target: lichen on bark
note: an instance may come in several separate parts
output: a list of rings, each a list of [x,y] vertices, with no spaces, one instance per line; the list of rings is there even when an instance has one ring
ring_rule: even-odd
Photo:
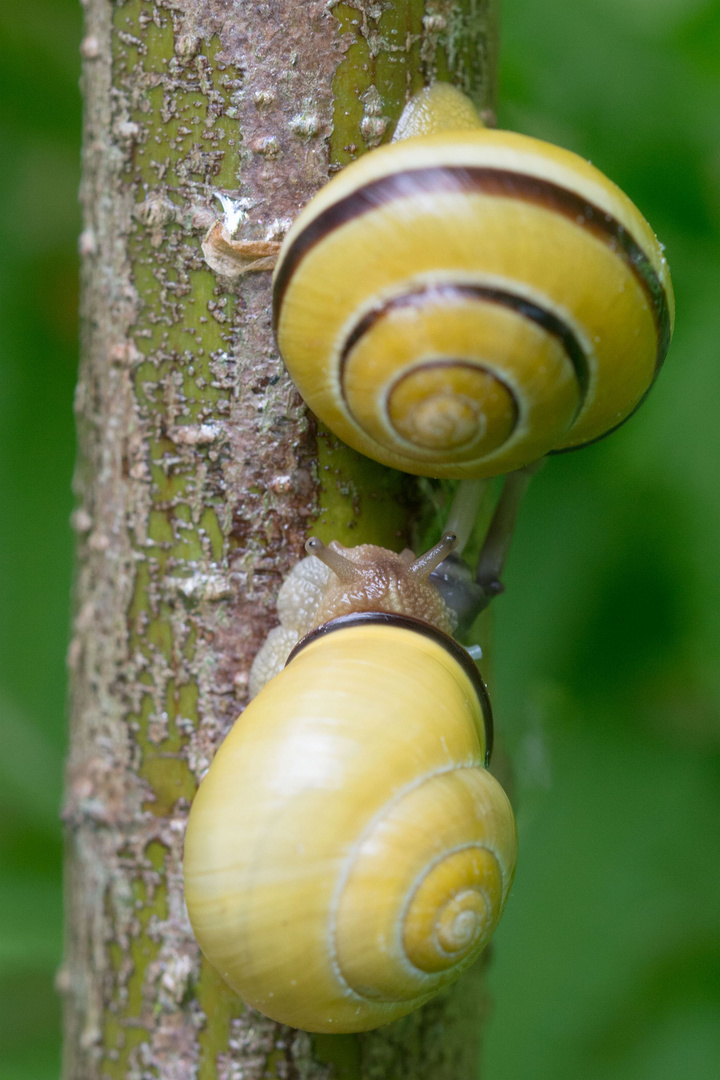
[[[250,240],[276,239],[329,173],[388,134],[409,92],[439,74],[476,90],[487,105],[492,84],[489,8],[478,0],[406,0],[333,4],[292,0],[232,4],[224,0],[86,0],[86,34],[81,46],[85,100],[83,207],[83,355],[75,407],[78,418],[76,615],[69,653],[73,707],[65,818],[68,828],[68,949],[59,984],[67,996],[65,1080],[144,1078],[219,1080],[460,1077],[473,1075],[478,1004],[467,991],[449,993],[414,1016],[370,1036],[312,1040],[247,1010],[200,956],[190,930],[182,898],[181,861],[185,818],[198,781],[245,701],[249,663],[273,619],[276,590],[312,527],[322,538],[403,546],[418,497],[415,482],[360,458],[315,426],[283,371],[270,334],[269,274],[248,275],[234,282],[214,276],[202,257],[202,239],[220,211],[217,192],[233,197],[245,212],[237,235]]]

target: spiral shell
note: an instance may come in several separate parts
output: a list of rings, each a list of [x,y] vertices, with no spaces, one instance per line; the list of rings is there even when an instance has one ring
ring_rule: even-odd
[[[585,445],[613,429],[635,409],[651,385],[667,350],[675,310],[667,263],[653,231],[629,199],[598,170],[573,153],[516,133],[486,130],[458,106],[459,92],[437,85],[407,106],[412,116],[398,126],[407,137],[364,156],[330,181],[301,213],[283,244],[274,278],[275,335],[286,366],[308,405],[342,440],[374,459],[411,473],[443,477],[482,477],[515,470],[551,451]]]
[[[462,973],[489,940],[507,899],[516,861],[516,829],[507,797],[485,767],[489,707],[457,645],[423,624],[391,616],[365,615],[336,620],[340,628],[309,640],[248,707],[222,745],[193,805],[186,839],[184,888],[195,935],[209,960],[243,999],[275,1019],[309,1031],[344,1032],[367,1030],[408,1013]]]

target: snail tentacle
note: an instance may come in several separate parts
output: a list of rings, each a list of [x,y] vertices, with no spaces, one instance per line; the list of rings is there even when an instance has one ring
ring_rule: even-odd
[[[408,568],[408,574],[423,578],[429,575],[458,544],[458,536],[452,532],[445,532],[438,544],[413,561]]]

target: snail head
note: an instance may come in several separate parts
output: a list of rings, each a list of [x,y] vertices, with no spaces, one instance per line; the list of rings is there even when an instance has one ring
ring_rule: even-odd
[[[455,547],[458,537],[447,532],[438,544],[417,558],[409,548],[398,554],[381,547],[367,544],[346,549],[336,541],[327,546],[313,536],[305,544],[308,553],[317,558],[332,571],[318,615],[318,624],[345,614],[368,611],[401,614],[421,619],[448,633],[453,631],[455,624],[453,614],[429,578],[431,573]]]

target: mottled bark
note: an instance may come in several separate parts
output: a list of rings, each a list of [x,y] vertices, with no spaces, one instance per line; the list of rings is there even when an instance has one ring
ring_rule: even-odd
[[[216,191],[241,199],[246,213],[238,238],[277,240],[300,207],[334,170],[387,135],[409,93],[439,73],[473,91],[480,106],[491,106],[493,48],[487,0],[406,0],[328,4],[321,0],[126,0],[86,0],[86,35],[81,45],[85,90],[83,357],[76,402],[80,443],[74,521],[79,540],[76,619],[68,658],[72,675],[72,739],[65,814],[69,835],[67,960],[58,980],[67,997],[65,1080],[160,1077],[164,1080],[257,1080],[262,1077],[460,1080],[474,1075],[483,1004],[481,973],[476,972],[420,1013],[364,1037],[312,1037],[283,1028],[245,1007],[198,954],[182,901],[181,858],[185,818],[199,778],[245,701],[249,662],[274,618],[274,595],[311,528],[325,539],[403,545],[418,497],[415,482],[361,459],[316,429],[279,363],[269,324],[269,273],[250,274],[233,282],[216,277],[203,260],[201,240],[219,213]]]

